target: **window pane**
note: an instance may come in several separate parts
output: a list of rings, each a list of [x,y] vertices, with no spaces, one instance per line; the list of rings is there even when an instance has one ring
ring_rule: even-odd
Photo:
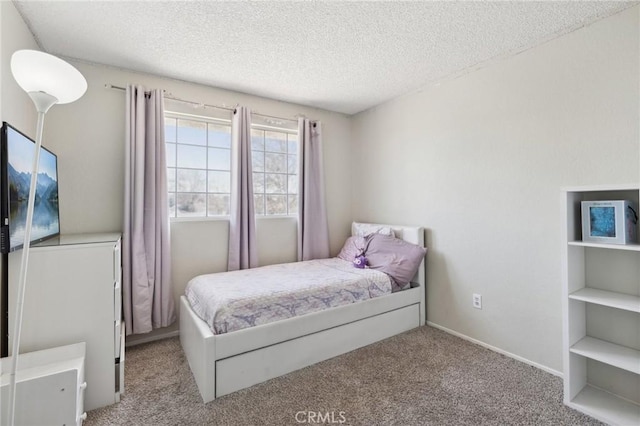
[[[297,135],[289,134],[287,135],[288,143],[288,153],[291,154],[297,154],[298,143],[298,139]]]
[[[172,118],[165,118],[165,141],[168,142],[176,142],[176,119]]]
[[[168,196],[168,207],[169,217],[175,217],[176,215],[176,205],[175,207],[176,201],[176,194],[174,193],[169,193]]]
[[[216,147],[225,148],[229,149],[231,146],[231,130],[230,126],[208,123],[208,134],[209,146]]]
[[[230,156],[231,152],[230,149],[208,148],[208,169],[226,170],[230,170],[230,162],[231,164]]]
[[[297,194],[298,192],[298,176],[296,175],[288,175],[288,185],[287,192],[290,194]]]
[[[268,195],[266,201],[266,214],[287,214],[287,197],[284,195]]]
[[[264,171],[264,152],[262,151],[252,151],[252,167],[253,171]]]
[[[202,147],[183,145],[178,145],[177,150],[177,166],[187,168],[206,168],[206,148]]]
[[[211,216],[222,216],[220,215],[228,216],[230,209],[230,196],[223,194],[208,194],[208,215]]]
[[[208,192],[223,193],[230,193],[230,172],[222,171],[208,171]]]
[[[265,174],[265,193],[275,193],[286,194],[286,175],[278,174]]]
[[[264,150],[264,132],[265,131],[252,129],[251,131],[252,145],[252,149],[257,150]]]
[[[167,143],[166,146],[166,158],[167,166],[170,167],[175,167],[176,165],[176,144],[171,143]]]
[[[182,217],[205,216],[205,194],[200,194],[178,193],[177,196],[177,216]]]
[[[265,171],[270,172],[286,173],[286,164],[287,160],[285,154],[281,154],[265,153]]]
[[[256,194],[255,196],[254,194],[254,210],[256,215],[264,215],[264,195],[260,194]]]
[[[253,173],[253,187],[254,193],[265,193],[264,173]]]
[[[205,170],[191,170],[177,169],[177,192],[206,192],[206,174]]]
[[[177,143],[187,144],[206,145],[206,123],[204,122],[188,120],[178,120],[177,139]]]
[[[286,134],[278,132],[265,132],[265,150],[275,152],[286,152],[287,143],[286,140]]]
[[[176,169],[174,168],[167,168],[167,184],[168,192],[176,192]]]
[[[297,166],[298,168],[297,160],[297,156],[295,155],[288,155],[287,158],[287,171],[288,173],[293,174],[297,173]]]
[[[298,196],[296,195],[289,195],[288,198],[288,214],[292,215],[293,214],[297,214],[298,204]]]

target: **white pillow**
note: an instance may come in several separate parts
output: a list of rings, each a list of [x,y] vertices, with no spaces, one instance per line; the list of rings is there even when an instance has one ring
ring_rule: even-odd
[[[372,234],[376,233],[390,236],[395,237],[394,231],[388,226],[373,224],[362,223],[352,222],[352,236],[358,236],[363,237]]]

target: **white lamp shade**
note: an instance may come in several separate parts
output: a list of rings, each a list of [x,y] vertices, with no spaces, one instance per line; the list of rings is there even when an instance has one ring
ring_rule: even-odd
[[[87,88],[87,82],[80,72],[74,67],[65,61],[55,56],[37,50],[18,50],[11,56],[11,70],[15,80],[21,88],[27,92],[44,92],[56,98],[58,104],[70,103],[80,98],[85,92]]]

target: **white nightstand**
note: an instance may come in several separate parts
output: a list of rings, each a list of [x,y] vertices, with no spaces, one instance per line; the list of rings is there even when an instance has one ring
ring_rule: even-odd
[[[16,405],[15,414],[15,425],[81,425],[86,416],[84,409],[84,390],[87,386],[84,377],[84,367],[86,344],[81,343],[32,352],[20,354],[18,363]],[[12,364],[12,357],[8,357],[1,360],[0,395],[2,406],[0,424],[8,424],[9,387]]]

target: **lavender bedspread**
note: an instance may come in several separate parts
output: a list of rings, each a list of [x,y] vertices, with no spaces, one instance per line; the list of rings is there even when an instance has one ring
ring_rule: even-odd
[[[220,334],[234,331],[361,301],[392,293],[391,279],[385,273],[370,269],[359,269],[354,267],[351,262],[335,258],[266,266],[252,269],[203,275],[194,278],[188,283],[185,294],[195,313],[207,323],[214,334]]]

